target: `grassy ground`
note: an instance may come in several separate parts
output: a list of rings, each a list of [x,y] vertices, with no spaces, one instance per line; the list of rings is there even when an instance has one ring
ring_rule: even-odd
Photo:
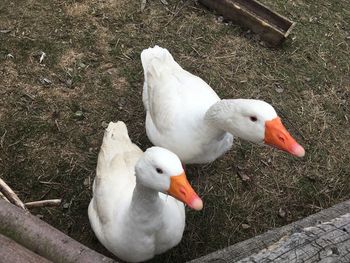
[[[10,1],[4,0],[0,4],[0,146],[0,175],[16,190],[24,201],[62,197],[63,207],[35,210],[43,219],[89,247],[108,254],[95,238],[88,223],[87,208],[91,194],[91,184],[94,177],[96,161],[105,122],[120,120],[127,122],[132,140],[145,149],[150,145],[144,131],[144,115],[141,97],[143,75],[139,55],[141,50],[155,44],[167,47],[183,67],[205,79],[224,98],[256,98],[266,100],[275,106],[289,130],[306,149],[307,153],[303,159],[296,159],[274,149],[252,145],[242,141],[236,141],[234,148],[222,158],[207,166],[190,166],[188,173],[194,187],[204,199],[205,207],[202,212],[187,211],[187,226],[183,240],[179,246],[154,260],[154,262],[183,262],[246,239],[272,228],[283,225],[350,198],[349,98],[350,94],[349,60],[350,48],[350,7],[347,0],[331,1],[321,0],[311,4],[304,0],[262,1],[299,24],[282,48],[274,50],[263,47],[255,36],[237,26],[218,22],[215,15],[192,1],[172,0],[167,6],[156,0],[149,1],[144,11],[140,12],[140,1],[114,0],[57,1],[49,0]],[[40,51],[47,53],[45,59],[39,64]],[[249,175],[250,181],[241,181],[241,174]]]

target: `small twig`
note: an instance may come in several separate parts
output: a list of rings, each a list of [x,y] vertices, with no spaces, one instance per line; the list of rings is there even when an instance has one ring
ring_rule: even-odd
[[[27,210],[25,206],[22,201],[21,201],[17,195],[1,178],[0,181],[0,191],[10,202],[19,207],[25,210]]]
[[[187,3],[184,4],[179,8],[178,9],[168,21],[164,26],[164,28],[170,24],[177,16],[182,9],[186,6],[187,6]]]
[[[57,119],[54,120],[56,121],[54,121],[58,131],[60,132],[61,130]]]
[[[48,181],[39,181],[39,183],[49,185],[62,185],[60,183]]]
[[[39,63],[41,64],[46,56],[46,53],[42,51],[40,52],[40,56]]]
[[[147,2],[146,0],[141,0],[141,12],[143,12],[146,6]]]
[[[7,134],[7,130],[5,128],[5,131],[3,135],[1,136],[0,140],[0,144],[1,148],[5,148],[3,146],[6,134]]]
[[[0,192],[0,198],[4,199],[5,201],[10,202],[4,195]]]
[[[61,199],[52,199],[50,200],[45,200],[29,202],[25,203],[26,208],[30,208],[41,207],[50,207],[59,206],[61,203]]]

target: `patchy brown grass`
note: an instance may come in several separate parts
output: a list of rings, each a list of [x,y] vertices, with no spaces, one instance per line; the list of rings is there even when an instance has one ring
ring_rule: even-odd
[[[116,1],[72,0],[61,3],[57,1],[26,1],[20,4],[5,0],[0,3],[0,29],[11,29],[11,33],[0,33],[0,174],[19,194],[24,201],[61,197],[64,201],[63,207],[34,210],[33,214],[40,214],[48,222],[88,246],[109,255],[94,237],[88,222],[87,211],[98,152],[102,138],[104,122],[122,120],[127,123],[132,139],[144,149],[150,146],[144,131],[144,117],[141,95],[143,77],[139,55],[142,49],[157,44],[168,48],[183,67],[205,79],[224,98],[260,98],[273,104],[291,132],[306,147],[307,155],[302,159],[296,159],[273,149],[252,145],[242,141],[236,141],[234,148],[222,158],[207,166],[190,166],[188,173],[193,185],[204,199],[205,207],[202,212],[187,211],[187,228],[183,240],[178,247],[155,259],[154,262],[182,262],[205,254],[306,216],[350,197],[349,172],[350,168],[349,127],[350,66],[349,62],[350,8],[346,0],[331,3],[323,0],[311,4],[306,1],[264,1],[276,10],[298,22],[297,26],[287,42],[279,49],[268,49],[261,46],[256,36],[236,26],[218,22],[215,15],[191,1],[173,1],[166,7],[159,1],[149,1],[144,12],[140,12],[140,1]],[[238,174],[247,174],[252,180],[242,181]],[[39,63],[40,51],[47,53],[43,63]],[[285,217],[278,216],[280,208],[286,213]],[[51,81],[45,85],[44,78]]]

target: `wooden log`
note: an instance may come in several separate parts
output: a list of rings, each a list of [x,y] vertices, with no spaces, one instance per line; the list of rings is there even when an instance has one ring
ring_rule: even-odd
[[[271,9],[255,0],[199,0],[200,3],[214,10],[226,19],[231,20],[243,26],[251,29],[255,33],[259,34],[262,40],[266,41],[271,46],[278,46],[286,39],[296,24],[283,16],[274,12]]]
[[[0,234],[0,262],[15,263],[24,263],[22,262],[31,263],[49,263],[52,262],[36,254],[22,246],[10,239]]]
[[[34,251],[41,256],[56,263],[94,263],[96,262],[111,263],[115,261],[92,250],[69,237],[63,233],[34,216],[5,201],[0,199],[0,233],[16,241],[16,242],[30,250]]]
[[[239,263],[270,262],[301,262],[305,263],[320,262],[350,262],[350,213],[348,213],[339,218],[334,219],[326,223],[318,224],[317,226],[305,228],[299,232],[282,238],[282,239],[268,248],[239,261]]]
[[[350,200],[344,202],[327,209],[322,210],[317,213],[285,226],[268,231],[262,234],[220,250],[194,260],[190,261],[192,263],[221,262],[230,263],[239,261],[267,248],[277,242],[283,237],[291,234],[300,232],[303,228],[315,226],[322,222],[326,222],[350,212]]]

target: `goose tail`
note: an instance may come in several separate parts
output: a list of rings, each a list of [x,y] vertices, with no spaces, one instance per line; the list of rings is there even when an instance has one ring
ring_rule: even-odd
[[[101,148],[99,153],[97,167],[97,175],[103,174],[103,169],[109,167],[113,159],[117,154],[121,154],[129,149],[132,143],[129,137],[127,128],[124,122],[120,121],[115,123],[111,121],[105,131],[103,140]]]
[[[156,45],[152,48],[149,48],[142,51],[141,56],[141,60],[145,75],[145,79],[149,75],[156,77],[156,76],[159,77],[161,72],[165,69],[170,67],[170,68],[177,64],[168,50],[164,48],[162,48]]]

